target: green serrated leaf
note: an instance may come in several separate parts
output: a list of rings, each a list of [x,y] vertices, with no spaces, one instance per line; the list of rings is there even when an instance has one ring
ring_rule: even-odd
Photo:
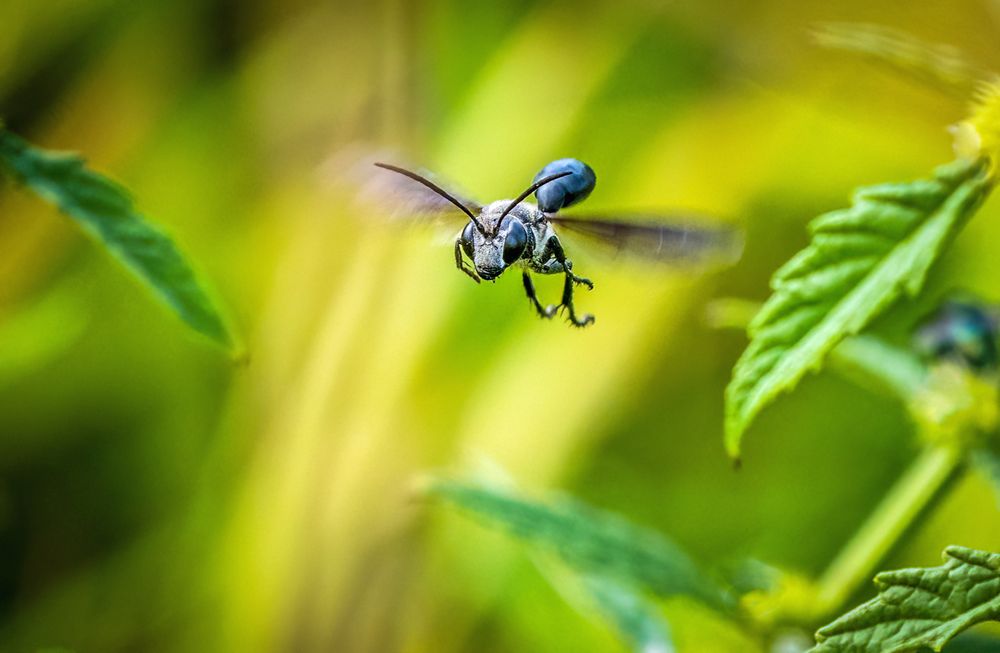
[[[22,183],[44,199],[54,204],[96,238],[118,259],[172,308],[189,326],[229,349],[234,348],[234,342],[219,312],[188,263],[168,236],[136,211],[128,192],[116,183],[86,168],[82,159],[75,155],[49,152],[35,147],[0,127],[0,164]]]
[[[437,480],[430,486],[430,492],[462,508],[489,525],[500,527],[524,541],[543,547],[580,572],[615,578],[643,587],[660,596],[690,596],[720,610],[733,608],[733,598],[704,574],[690,557],[674,544],[658,533],[633,525],[616,515],[597,510],[571,499],[542,503],[519,497],[505,490],[447,480]]]
[[[875,578],[880,595],[819,630],[816,636],[818,645],[811,649],[811,653],[904,653],[929,648],[938,651],[954,636],[975,624],[991,620],[1000,620],[1000,555],[952,545],[945,550],[946,564],[933,568],[913,568],[881,573]]]
[[[828,353],[847,336],[857,334],[904,293],[913,297],[922,288],[928,272],[947,244],[989,192],[991,185],[983,163],[959,161],[938,168],[933,179],[863,188],[856,191],[852,208],[821,215],[810,224],[812,242],[783,266],[772,279],[773,293],[747,328],[751,342],[737,363],[726,393],[726,447],[731,456],[738,457],[743,434],[758,413],[784,391],[791,390],[808,371],[819,369]]]

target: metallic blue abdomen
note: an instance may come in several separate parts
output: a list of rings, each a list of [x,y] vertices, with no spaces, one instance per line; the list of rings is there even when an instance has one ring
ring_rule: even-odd
[[[549,183],[537,190],[535,195],[540,209],[547,213],[554,213],[561,209],[580,202],[588,196],[596,185],[596,174],[588,165],[576,159],[568,158],[554,161],[545,166],[535,177],[535,182],[547,176],[570,170],[572,174]]]

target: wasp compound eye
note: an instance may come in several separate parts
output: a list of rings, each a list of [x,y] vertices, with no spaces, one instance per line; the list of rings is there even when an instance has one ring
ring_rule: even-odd
[[[524,252],[527,244],[527,233],[525,228],[519,220],[511,220],[509,223],[509,230],[504,242],[503,260],[508,265],[512,264],[520,258]]]
[[[550,175],[566,172],[571,174],[546,184],[535,192],[539,208],[545,213],[555,213],[561,209],[583,201],[587,198],[596,185],[596,175],[591,167],[577,159],[567,158],[551,162],[542,169],[535,177],[535,182]]]
[[[461,245],[464,252],[470,259],[474,258],[474,254],[473,239],[475,227],[473,223],[469,222],[463,230],[461,236]]]

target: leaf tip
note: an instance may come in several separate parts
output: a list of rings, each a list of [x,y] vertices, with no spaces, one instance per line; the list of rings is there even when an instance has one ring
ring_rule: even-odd
[[[724,445],[727,454],[735,466],[739,467],[741,459],[741,442],[744,429],[742,423],[734,419],[727,419],[725,427]]]

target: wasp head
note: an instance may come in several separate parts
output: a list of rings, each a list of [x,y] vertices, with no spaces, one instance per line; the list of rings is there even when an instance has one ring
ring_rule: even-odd
[[[530,210],[523,206],[505,213],[510,201],[498,201],[484,208],[477,221],[470,221],[462,232],[461,242],[464,252],[474,263],[477,274],[484,280],[494,280],[508,267],[525,256],[529,256],[533,247],[533,236],[525,224],[530,218]]]

